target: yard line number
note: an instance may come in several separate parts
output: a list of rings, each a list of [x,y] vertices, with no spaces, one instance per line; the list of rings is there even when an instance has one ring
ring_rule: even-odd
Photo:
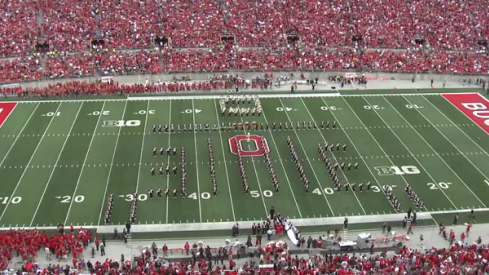
[[[341,110],[342,109],[335,107],[337,106],[328,106],[330,107],[326,106],[321,106],[320,109],[324,111],[332,110],[331,111]]]
[[[110,111],[95,111],[91,113],[88,114],[91,115],[97,116],[100,115],[109,115],[110,113]]]
[[[406,108],[411,109],[421,109],[425,107],[415,104],[408,104],[407,103]]]
[[[13,196],[11,200],[10,197],[6,196],[8,197],[0,197],[0,203],[5,205],[9,203],[10,200],[10,203],[17,204],[21,202],[22,200],[22,198],[18,196],[14,197]]]
[[[452,183],[450,182],[441,182],[435,183],[429,182],[431,183],[427,183],[431,190],[437,190],[441,188],[442,189],[448,189]]]
[[[61,203],[71,203],[72,199],[72,197],[67,195],[65,196],[57,196],[56,198],[61,200]],[[83,195],[77,195],[79,196],[75,196],[73,200],[74,202],[79,203],[83,202],[85,198]]]
[[[385,109],[385,108],[378,105],[364,105],[364,109],[369,110],[376,110]]]
[[[56,116],[60,116],[61,112],[50,112],[43,114],[40,116],[45,116],[49,117]]]
[[[137,112],[134,114],[138,114],[142,115],[147,114],[151,114],[151,115],[155,114],[155,110],[147,110],[149,111],[143,110],[141,110]]]
[[[326,187],[328,188],[324,188],[324,193],[327,195],[333,195],[334,193],[334,189],[332,188]],[[375,186],[371,186],[371,189],[372,191],[377,193],[381,191],[379,187],[374,185]],[[321,195],[323,194],[321,190],[318,188],[316,188],[312,193],[314,194]]]

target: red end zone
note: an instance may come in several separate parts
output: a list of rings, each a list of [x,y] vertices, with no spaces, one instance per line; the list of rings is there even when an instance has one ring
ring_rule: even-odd
[[[0,127],[2,127],[2,126],[12,112],[15,107],[18,104],[15,102],[0,102]]]
[[[465,94],[442,94],[443,98],[444,97],[462,112],[474,122],[478,125],[489,134],[489,101],[478,93],[469,93]]]

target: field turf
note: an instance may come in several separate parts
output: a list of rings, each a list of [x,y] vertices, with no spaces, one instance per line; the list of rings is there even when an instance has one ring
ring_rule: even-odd
[[[441,95],[420,95],[325,96],[319,95],[300,96],[278,95],[260,98],[264,111],[263,116],[220,116],[218,97],[171,97],[105,100],[23,101],[0,104],[2,125],[0,131],[0,228],[53,226],[61,222],[67,225],[103,225],[107,196],[114,194],[113,224],[123,224],[129,219],[132,195],[137,192],[139,199],[136,224],[187,223],[262,220],[272,206],[285,216],[293,218],[338,217],[395,213],[380,186],[390,185],[405,211],[414,206],[403,190],[407,181],[426,204],[422,211],[437,213],[476,208],[486,209],[489,201],[487,180],[489,176],[489,135]],[[165,133],[153,133],[152,125],[210,124],[253,122],[261,123],[317,121],[336,121],[339,127],[326,129],[248,130],[251,134],[266,137],[281,192],[275,192],[263,157],[243,157],[251,193],[244,196],[235,155],[230,152],[229,138],[249,132],[234,129]],[[340,182],[371,182],[373,187],[369,192],[335,191],[325,165],[318,158],[317,146],[323,142],[347,144],[347,150],[329,152],[330,157],[337,162],[359,163],[358,171],[339,171]],[[188,198],[148,199],[148,188],[180,188],[180,175],[158,176],[158,168],[164,163],[179,167],[181,147],[186,150],[187,176],[186,187]],[[291,137],[310,183],[310,192],[306,193],[287,147],[286,136]],[[216,164],[218,196],[212,196],[207,138],[212,142]],[[153,156],[152,149],[169,146],[179,148],[176,156]],[[155,177],[150,172],[152,165],[157,169]],[[244,141],[244,146],[251,148],[256,145]]]

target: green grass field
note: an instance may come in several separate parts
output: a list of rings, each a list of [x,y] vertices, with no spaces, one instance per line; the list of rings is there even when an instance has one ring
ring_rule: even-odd
[[[489,201],[487,180],[489,175],[489,135],[441,96],[433,95],[314,96],[296,97],[275,95],[260,99],[264,110],[263,116],[248,117],[220,116],[218,97],[165,97],[130,100],[121,99],[113,100],[19,101],[0,129],[0,227],[34,227],[53,226],[60,222],[69,225],[102,225],[107,196],[115,194],[112,224],[123,224],[129,219],[132,193],[138,193],[139,200],[136,224],[188,223],[255,220],[263,219],[272,205],[286,217],[295,218],[337,217],[396,213],[379,186],[390,185],[401,203],[403,212],[414,206],[403,190],[407,181],[426,204],[424,211],[433,212],[487,208]],[[279,194],[275,192],[263,157],[244,157],[251,194],[244,196],[235,155],[231,153],[228,139],[245,132],[233,130],[162,133],[153,134],[151,125],[180,124],[215,124],[245,121],[267,123],[314,121],[337,121],[339,127],[326,129],[253,130],[249,132],[266,138],[271,151],[271,157],[281,187]],[[180,188],[180,175],[151,176],[150,169],[167,163],[179,167],[180,152],[175,156],[153,157],[151,149],[169,146],[186,149],[188,198],[148,199],[148,188]],[[348,150],[330,153],[331,158],[341,162],[359,163],[359,170],[339,172],[341,182],[373,182],[371,192],[339,192],[335,190],[325,166],[318,158],[317,145],[326,141],[348,145]],[[286,144],[286,136],[291,137],[310,181],[310,193],[305,192]],[[213,198],[209,168],[207,142],[208,137],[212,141],[216,163],[216,174],[219,194]],[[114,121],[121,121],[125,127],[114,127]],[[392,175],[392,171],[405,171],[404,175]]]

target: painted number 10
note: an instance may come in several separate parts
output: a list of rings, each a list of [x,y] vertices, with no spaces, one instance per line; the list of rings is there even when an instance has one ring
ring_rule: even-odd
[[[16,196],[18,197],[13,197],[10,201],[10,197],[0,197],[1,204],[4,204],[5,205],[9,203],[9,201],[14,204],[20,203],[22,199],[23,198]]]

